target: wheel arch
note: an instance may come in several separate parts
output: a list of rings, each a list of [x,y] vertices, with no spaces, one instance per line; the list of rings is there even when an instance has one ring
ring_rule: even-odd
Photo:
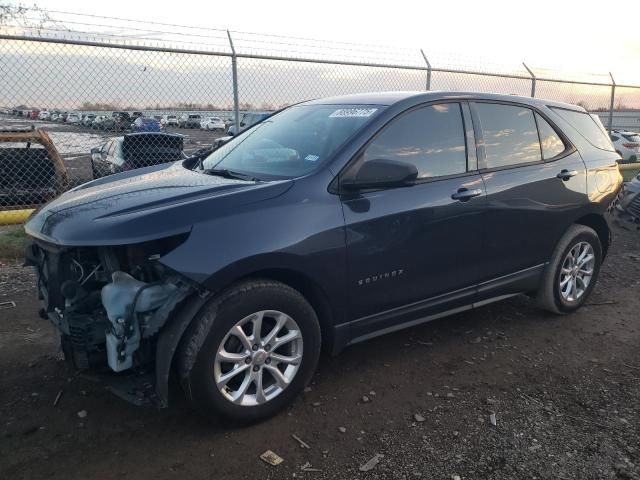
[[[310,304],[315,311],[320,324],[321,336],[321,343],[323,351],[332,351],[334,343],[333,327],[335,323],[335,316],[328,297],[326,293],[318,283],[307,275],[299,271],[286,268],[269,268],[256,271],[237,279],[234,283],[252,279],[267,279],[280,282],[298,291]]]
[[[579,218],[575,223],[592,228],[598,235],[602,248],[602,258],[605,258],[611,243],[611,230],[606,220],[603,215],[592,213]]]
[[[156,346],[155,372],[156,382],[156,393],[159,407],[167,407],[169,403],[169,378],[178,358],[177,354],[194,319],[207,302],[236,284],[250,280],[271,280],[280,282],[298,291],[310,304],[315,311],[320,324],[322,350],[329,352],[334,352],[335,337],[334,330],[335,316],[328,297],[319,284],[308,276],[296,270],[285,268],[266,268],[248,273],[233,279],[214,291],[200,294],[195,293],[181,302],[159,334]]]

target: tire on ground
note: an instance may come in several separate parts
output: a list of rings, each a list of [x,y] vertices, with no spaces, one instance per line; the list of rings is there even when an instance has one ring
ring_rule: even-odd
[[[282,283],[266,279],[258,279],[240,282],[208,301],[191,323],[183,338],[177,360],[177,365],[185,394],[194,408],[210,421],[224,420],[236,423],[252,423],[268,418],[290,404],[309,382],[317,366],[321,347],[321,334],[318,318],[313,308],[298,291]],[[263,404],[255,406],[244,406],[233,404],[216,388],[214,376],[214,364],[217,351],[224,337],[235,324],[250,314],[263,310],[278,310],[290,316],[299,326],[303,340],[303,355],[300,366],[291,382],[279,395]]]
[[[550,261],[545,270],[541,285],[536,295],[536,302],[539,307],[556,314],[567,314],[579,309],[589,296],[597,281],[602,259],[602,247],[597,232],[585,225],[573,224],[566,232],[557,244]],[[590,243],[595,255],[595,259],[591,281],[582,296],[575,301],[568,301],[561,296],[559,285],[560,281],[559,276],[563,261],[572,247],[583,241]]]

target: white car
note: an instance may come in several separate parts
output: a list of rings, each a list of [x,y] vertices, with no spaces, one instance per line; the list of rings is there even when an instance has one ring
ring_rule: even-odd
[[[164,115],[161,120],[161,124],[163,127],[172,126],[177,127],[178,125],[178,117],[175,115]]]
[[[67,118],[66,122],[70,124],[79,124],[82,122],[82,118],[80,114],[76,113],[69,113],[67,117]]]
[[[610,135],[610,138],[615,148],[616,152],[620,155],[622,163],[633,163],[640,162],[640,134],[635,132],[614,130]]]
[[[51,113],[50,120],[53,121],[57,121],[59,117],[60,114],[58,113],[53,113],[52,115]]]
[[[38,119],[41,120],[49,120],[51,116],[50,112],[46,110],[42,110],[38,115]]]
[[[225,131],[225,122],[219,117],[205,117],[200,123],[200,128],[203,130],[212,130]]]
[[[95,129],[100,129],[107,120],[109,118],[111,118],[104,115],[97,115],[93,120],[90,126]]]

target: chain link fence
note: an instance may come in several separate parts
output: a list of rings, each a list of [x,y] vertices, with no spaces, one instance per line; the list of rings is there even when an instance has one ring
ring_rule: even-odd
[[[55,22],[44,25],[0,24],[0,223],[11,223],[25,218],[25,212],[84,182],[118,172],[177,160],[213,148],[221,137],[241,131],[268,114],[290,104],[319,97],[362,92],[396,90],[418,91],[433,90],[481,91],[532,96],[581,105],[598,114],[608,129],[640,130],[640,86],[617,85],[612,81],[575,81],[537,75],[523,63],[508,73],[444,68],[433,65],[421,50],[388,49],[371,60],[366,46],[343,44],[329,47],[307,39],[289,39],[226,31],[192,31],[186,39],[183,30],[172,31],[167,25],[142,28],[126,23],[127,35],[107,33],[103,24],[99,36],[74,28],[78,22]]]

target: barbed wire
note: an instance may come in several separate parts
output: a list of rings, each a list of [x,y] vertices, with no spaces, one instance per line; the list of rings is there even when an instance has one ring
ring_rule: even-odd
[[[152,42],[151,45],[174,46],[203,50],[214,49],[229,51],[227,40],[227,30],[219,28],[102,15],[61,10],[46,10],[36,7],[20,7],[27,13],[26,18],[37,26],[19,25],[30,29],[29,33],[44,36],[54,36],[63,32],[77,39],[88,36],[97,41],[104,40],[121,43]],[[425,62],[418,48],[341,41],[266,33],[231,30],[237,52],[262,56],[287,57],[362,62],[416,66],[424,66]],[[446,52],[432,47],[424,49],[430,62],[433,67],[522,75],[529,75],[519,61],[511,64],[497,62],[495,58],[484,58],[462,54],[458,52]],[[571,79],[588,81],[605,78],[606,74],[569,72],[566,76]],[[558,76],[557,70],[536,66],[536,70],[547,76]],[[99,23],[88,19],[100,19]],[[48,23],[56,23],[54,28]]]

